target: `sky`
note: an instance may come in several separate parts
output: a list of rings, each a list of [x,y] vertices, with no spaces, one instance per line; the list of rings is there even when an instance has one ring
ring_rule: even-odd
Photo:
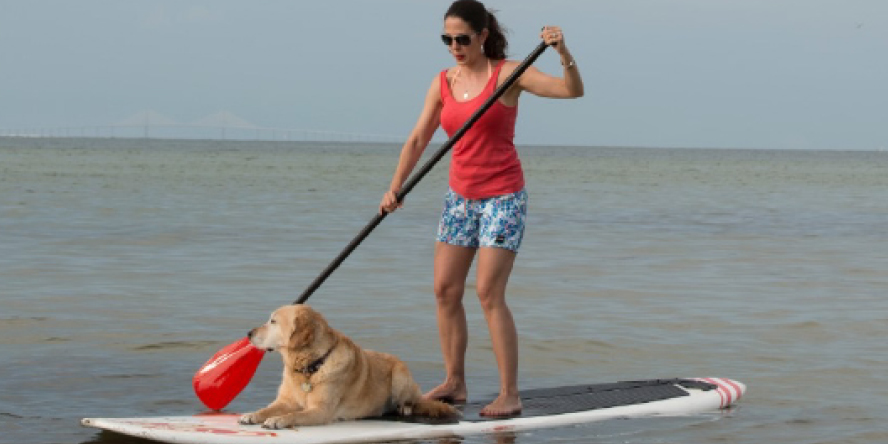
[[[435,74],[455,63],[439,39],[449,1],[427,0],[0,0],[0,128],[111,125],[149,109],[178,122],[192,122],[223,111],[259,126],[406,137],[417,120],[425,94]],[[516,137],[518,145],[556,145],[864,150],[888,149],[888,0],[490,0],[486,2],[509,32],[509,59],[522,60],[536,47],[542,25],[560,25],[584,79],[586,95],[581,99],[559,100],[522,95]],[[561,67],[556,52],[549,50],[534,65],[543,71],[560,75]]]

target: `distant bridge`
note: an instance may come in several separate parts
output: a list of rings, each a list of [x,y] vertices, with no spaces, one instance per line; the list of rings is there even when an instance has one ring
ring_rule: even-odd
[[[0,137],[67,137],[124,138],[191,139],[230,140],[306,141],[331,141],[401,143],[406,136],[306,129],[266,127],[255,125],[233,114],[223,111],[189,123],[180,123],[154,111],[143,111],[118,123],[102,125],[10,128],[0,128]]]

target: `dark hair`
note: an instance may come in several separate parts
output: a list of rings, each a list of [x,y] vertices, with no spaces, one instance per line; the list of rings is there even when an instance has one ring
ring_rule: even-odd
[[[506,52],[508,44],[504,29],[501,28],[494,14],[490,11],[480,2],[476,0],[458,0],[453,2],[445,14],[445,18],[452,17],[456,17],[461,19],[467,23],[475,32],[480,33],[486,28],[489,32],[488,37],[485,42],[483,47],[485,55],[489,58],[497,60],[506,58]]]

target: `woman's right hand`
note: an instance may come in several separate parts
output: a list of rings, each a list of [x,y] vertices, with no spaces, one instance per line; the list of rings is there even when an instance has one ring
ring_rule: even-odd
[[[388,190],[384,195],[379,206],[380,214],[386,213],[390,213],[403,206],[403,202],[397,202],[397,194],[398,190]]]

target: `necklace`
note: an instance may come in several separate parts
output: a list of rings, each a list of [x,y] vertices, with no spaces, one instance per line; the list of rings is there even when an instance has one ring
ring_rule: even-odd
[[[461,72],[461,65],[457,70],[451,81],[451,90],[452,92],[457,79]],[[464,85],[464,91],[462,96],[463,100],[467,100],[469,95],[468,85]],[[487,61],[488,69],[488,82],[492,75],[492,71],[491,62],[489,57]]]

